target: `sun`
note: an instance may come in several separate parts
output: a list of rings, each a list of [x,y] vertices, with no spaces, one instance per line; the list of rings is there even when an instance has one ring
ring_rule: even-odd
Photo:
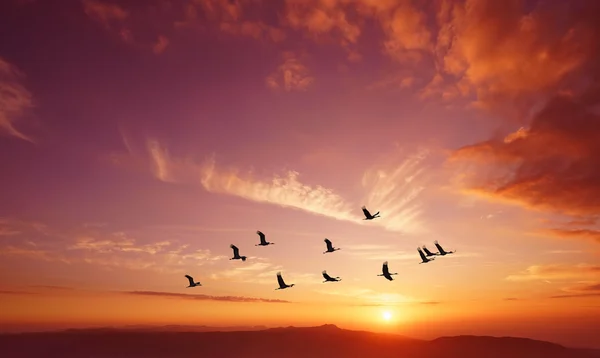
[[[383,320],[388,321],[390,321],[392,318],[392,313],[389,311],[384,311],[383,313],[382,311],[382,316]]]

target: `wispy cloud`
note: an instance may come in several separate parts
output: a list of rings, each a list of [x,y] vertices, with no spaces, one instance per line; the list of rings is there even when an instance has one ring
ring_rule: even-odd
[[[41,226],[44,230],[34,231],[40,226],[30,226],[22,225],[22,232],[18,235],[30,235],[35,232],[42,235],[39,240],[6,242],[0,245],[0,255],[8,257],[18,257],[51,262],[60,262],[66,264],[79,264],[83,263],[108,268],[118,268],[136,270],[142,270],[146,269],[160,272],[181,273],[191,265],[211,265],[218,261],[227,258],[223,255],[213,255],[209,250],[191,249],[190,245],[167,241],[158,241],[142,244],[125,232],[109,232],[75,229],[68,233],[59,232],[49,229],[45,226]]]
[[[265,203],[302,210],[306,212],[365,225],[360,208],[364,203],[373,210],[382,212],[382,216],[368,224],[383,227],[388,230],[399,232],[425,232],[424,226],[421,220],[422,208],[417,199],[427,183],[426,167],[421,163],[427,156],[427,151],[423,151],[403,159],[397,156],[387,162],[367,170],[362,179],[362,184],[367,194],[362,203],[352,203],[346,200],[333,189],[317,185],[309,185],[300,181],[300,173],[292,171],[268,179],[255,177],[250,172],[245,173],[235,168],[222,168],[217,165],[214,154],[201,163],[185,158],[174,158],[165,146],[150,138],[147,142],[147,150],[151,171],[158,180],[173,183],[197,183],[210,192],[237,196],[254,202]]]
[[[402,251],[398,251],[390,245],[376,245],[360,244],[354,245],[350,245],[346,245],[342,248],[349,253],[348,254],[369,260],[379,260],[383,261],[388,260],[393,261],[398,260],[405,261],[418,260],[418,255],[416,251],[413,253]]]
[[[594,241],[600,243],[600,230],[584,229],[576,229],[556,228],[551,229],[546,229],[541,231],[541,234],[549,235],[554,237],[563,238],[577,238]]]
[[[321,294],[339,296],[356,299],[362,301],[361,305],[367,304],[370,305],[390,305],[421,302],[413,298],[398,293],[388,292],[378,292],[374,290],[361,288],[344,288],[346,289],[316,290],[314,291]]]
[[[281,271],[285,281],[289,284],[293,283],[296,284],[308,285],[320,283],[320,275],[309,273],[302,273],[284,270],[283,266],[271,263],[268,259],[262,258],[253,258],[259,262],[250,263],[243,266],[222,270],[216,273],[211,274],[211,279],[218,280],[226,280],[234,282],[238,282],[251,283],[265,285],[277,286],[276,274]]]
[[[37,294],[35,292],[23,291],[2,290],[1,290],[0,291],[0,295],[33,295]]]
[[[600,265],[579,264],[574,266],[566,265],[532,265],[522,272],[517,274],[508,276],[506,279],[512,281],[533,281],[538,280],[542,281],[555,280],[580,280],[586,278],[600,278]]]
[[[24,75],[17,67],[0,57],[0,130],[6,134],[31,142],[34,142],[32,138],[16,128],[16,123],[20,120],[34,107],[33,96],[22,82]]]
[[[256,298],[240,296],[216,296],[200,294],[192,294],[174,293],[166,292],[144,291],[128,291],[123,293],[128,295],[149,296],[153,297],[174,298],[190,300],[211,301],[237,302],[242,303],[292,303],[291,301],[276,299]]]
[[[366,171],[362,179],[362,184],[368,193],[366,200],[366,206],[372,210],[382,212],[381,217],[376,219],[379,224],[392,231],[411,232],[422,232],[426,231],[420,220],[423,209],[417,199],[427,183],[426,168],[423,164],[428,155],[427,151],[423,150],[400,161],[393,157],[394,162],[400,162],[399,165],[388,164],[383,166],[376,166]]]

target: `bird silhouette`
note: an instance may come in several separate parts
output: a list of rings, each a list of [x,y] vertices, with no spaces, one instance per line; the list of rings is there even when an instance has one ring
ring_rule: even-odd
[[[378,212],[373,215],[369,212],[365,206],[364,207],[363,205],[362,210],[365,216],[365,219],[362,220],[371,220],[375,218],[380,217]]]
[[[189,286],[185,287],[188,288],[193,287],[202,286],[200,282],[195,282],[193,278],[189,275],[185,275],[185,276],[189,281]]]
[[[423,244],[422,248],[428,258],[429,257],[439,255],[438,253],[434,253],[428,250],[428,248],[424,245]]]
[[[255,232],[258,234],[260,239],[260,243],[255,245],[256,246],[265,246],[270,245],[275,243],[271,242],[268,242],[267,243],[265,234],[260,231]]]
[[[229,260],[237,260],[241,259],[242,261],[246,261],[247,256],[240,256],[239,254],[239,250],[235,245],[231,244],[230,247],[231,249],[232,247],[233,251],[234,256]]]
[[[388,267],[388,261],[386,261],[383,263],[382,270],[383,273],[376,276],[382,276],[391,281],[393,280],[392,275],[397,275],[397,273],[390,273]]]
[[[444,256],[448,254],[452,254],[452,253],[456,252],[456,250],[452,251],[448,251],[448,252],[444,250],[438,242],[437,239],[434,243],[439,252],[439,255]]]
[[[430,258],[430,259],[426,257],[424,253],[423,252],[419,246],[417,249],[422,260],[422,262],[420,262],[420,264],[425,263],[427,263],[434,260],[436,258],[434,257]]]
[[[322,272],[323,278],[324,276],[325,281],[323,281],[324,283],[327,282],[336,282],[341,281],[341,278],[339,277],[331,277],[331,276],[327,274],[326,270],[323,270]]]
[[[293,284],[287,285],[284,281],[282,277],[281,272],[278,272],[277,275],[277,279],[279,286],[279,288],[274,289],[277,290],[293,287],[295,285]]]
[[[330,240],[326,238],[324,241],[326,243],[327,251],[323,252],[323,254],[333,252],[341,249],[339,248],[334,248],[331,241]]]

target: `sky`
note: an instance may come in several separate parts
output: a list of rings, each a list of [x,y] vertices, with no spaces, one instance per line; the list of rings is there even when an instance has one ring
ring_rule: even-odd
[[[5,34],[0,45],[0,324],[3,331],[136,324],[169,324],[221,326],[298,326],[331,323],[346,328],[399,333],[415,337],[464,334],[512,335],[551,340],[570,345],[599,347],[592,333],[600,328],[600,31],[596,18],[600,8],[598,1],[368,0],[154,0],[134,2],[110,0],[8,0],[0,4],[0,33]],[[417,246],[434,250],[434,240],[455,253],[420,266]],[[393,282],[377,276],[385,260],[396,275]],[[276,272],[295,287],[276,291]],[[259,229],[276,245],[257,248]],[[231,243],[237,245],[248,261],[232,260]],[[382,216],[372,221],[363,220],[362,205]],[[342,249],[325,256],[325,237]],[[189,289],[184,274],[190,274],[204,286]],[[323,284],[322,270],[343,281]]]

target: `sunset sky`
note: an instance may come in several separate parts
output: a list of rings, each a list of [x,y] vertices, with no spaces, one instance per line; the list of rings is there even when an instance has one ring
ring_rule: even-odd
[[[135,324],[186,324],[217,326],[271,326],[336,324],[345,328],[395,332],[415,337],[464,334],[489,334],[534,337],[571,345],[596,346],[600,320],[600,22],[600,1],[368,0],[82,0],[9,0],[0,2],[0,324],[0,331]],[[434,250],[433,240],[458,252],[422,266],[416,248],[422,245]],[[397,275],[392,283],[378,276],[385,260]],[[382,216],[372,221],[363,221],[362,204]],[[340,283],[322,283],[321,270],[342,278]],[[278,270],[293,288],[276,291]],[[323,256],[325,237],[342,250]],[[232,242],[249,260],[230,260]],[[192,275],[204,285],[189,289],[184,274]],[[257,247],[259,229],[274,246]]]

